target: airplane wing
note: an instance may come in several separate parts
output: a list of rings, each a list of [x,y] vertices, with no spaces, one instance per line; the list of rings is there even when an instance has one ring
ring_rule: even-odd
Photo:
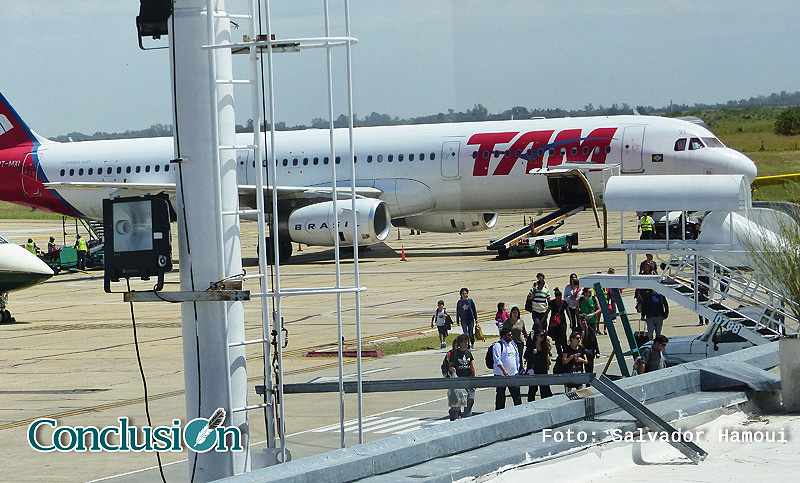
[[[755,179],[752,184],[752,187],[757,188],[768,186],[778,185],[783,184],[794,182],[800,182],[800,173],[794,173],[790,174],[767,176],[760,176]]]
[[[115,194],[122,196],[135,196],[145,193],[155,193],[164,192],[170,194],[174,194],[176,190],[175,184],[115,182],[55,182],[43,183],[47,189],[72,190],[115,190]],[[331,198],[332,188],[324,186],[277,186],[279,199],[306,199],[324,201]],[[257,190],[256,185],[239,185],[239,195],[241,204],[252,207],[256,207],[255,198]],[[356,187],[356,197],[373,198],[378,198],[384,191],[371,187]],[[336,190],[338,199],[349,199],[352,189],[348,186],[337,186]],[[265,199],[270,199],[272,194],[272,188],[265,187],[264,192]]]

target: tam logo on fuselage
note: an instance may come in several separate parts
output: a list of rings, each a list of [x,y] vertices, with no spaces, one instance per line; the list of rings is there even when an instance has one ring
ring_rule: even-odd
[[[587,137],[581,137],[582,129],[568,129],[557,132],[553,130],[547,130],[524,132],[508,132],[478,133],[470,137],[467,145],[479,145],[473,156],[475,160],[472,176],[488,176],[491,157],[503,155],[491,175],[508,175],[519,158],[527,161],[526,173],[533,169],[543,167],[544,154],[548,155],[547,166],[556,166],[565,162],[591,162],[604,165],[608,151],[617,127],[593,129]],[[497,145],[507,144],[506,149],[498,149]]]

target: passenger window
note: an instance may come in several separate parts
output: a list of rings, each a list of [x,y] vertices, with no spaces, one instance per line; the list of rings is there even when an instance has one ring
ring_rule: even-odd
[[[165,165],[164,166],[164,171],[167,172],[170,170],[170,166],[167,164]]]
[[[318,165],[319,163],[319,159],[318,157],[314,157],[313,160],[313,165]]]
[[[340,156],[336,156],[335,161],[336,164],[340,164],[341,162],[341,158]]]
[[[428,159],[432,160],[435,160],[435,153],[430,153],[430,158]]]
[[[92,175],[93,173],[93,168],[89,168],[87,172],[88,175]]]
[[[298,158],[293,158],[292,163],[293,166],[297,166],[299,161]]]
[[[686,147],[687,138],[681,138],[676,141],[674,147],[674,151],[684,151]]]
[[[403,161],[404,155],[403,154],[399,154],[398,157],[398,162],[402,162]]]
[[[282,164],[284,166],[288,166],[288,159],[284,158],[286,159],[283,159]]]
[[[116,170],[117,174],[121,174],[122,169],[121,167],[117,167]]]
[[[412,161],[414,160],[414,154],[413,153],[409,154],[409,159],[407,160]],[[477,151],[473,153],[475,158],[477,158]]]
[[[145,166],[145,171],[146,173],[150,172],[150,166],[148,165]]]
[[[64,177],[63,176],[65,175],[65,171],[66,170],[62,169],[60,171],[60,176]]]
[[[108,167],[106,171],[107,174],[111,174],[112,172],[112,168],[110,167]],[[145,171],[149,171],[149,166],[148,169]]]
[[[74,169],[70,169],[69,171],[69,175],[72,176],[74,176],[75,171]]]
[[[610,146],[606,146],[605,149],[605,151],[607,154],[611,153],[611,148]]]
[[[357,163],[358,159],[358,157],[356,156],[354,156],[353,159],[354,164]]]
[[[391,154],[390,153],[387,157],[387,162],[392,162],[393,160],[393,155]]]
[[[84,169],[82,168],[80,168],[78,172],[78,175],[81,176],[84,174]]]
[[[484,151],[483,153],[483,157],[484,159],[488,159],[490,156],[490,152],[488,151]],[[422,152],[420,155],[420,159],[421,161],[424,160],[424,155]]]
[[[419,158],[420,161],[424,161],[425,159],[425,155],[424,153],[420,153]],[[485,151],[484,154],[484,158],[489,158],[490,151]]]
[[[702,142],[699,138],[691,138],[689,142],[689,150],[696,150],[701,149],[705,147]]]
[[[137,172],[135,173],[140,173],[141,171],[141,166],[136,166],[135,171]]]
[[[572,147],[571,150],[571,155],[577,155],[577,147]],[[583,148],[586,149],[588,148]]]
[[[129,173],[127,174],[131,173],[132,169],[131,170],[131,166],[127,166],[126,169],[126,173]]]
[[[304,158],[303,161],[303,165],[308,165],[309,160],[308,158]]]
[[[154,171],[157,172],[161,171],[160,170],[160,165],[155,165],[154,167]]]
[[[377,158],[377,162],[380,163],[383,161],[383,155],[378,155]]]
[[[323,160],[323,164],[327,165],[328,163],[329,165],[329,159],[328,157],[324,157]]]
[[[372,155],[368,155],[367,158],[367,163],[372,163],[373,157]]]

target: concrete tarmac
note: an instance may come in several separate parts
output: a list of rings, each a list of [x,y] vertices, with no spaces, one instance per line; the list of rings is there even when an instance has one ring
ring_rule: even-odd
[[[28,445],[28,426],[38,418],[55,418],[60,426],[119,426],[118,418],[127,416],[136,427],[148,425],[129,305],[123,302],[121,293],[105,294],[101,270],[84,273],[63,273],[34,288],[11,294],[9,307],[18,322],[0,325],[0,365],[3,383],[0,394],[0,477],[4,481],[89,481],[128,473],[116,481],[152,481],[160,479],[154,468],[155,453],[83,452],[37,452]],[[522,214],[503,215],[493,230],[473,233],[409,235],[409,229],[394,229],[385,243],[360,252],[360,280],[368,290],[361,295],[361,326],[364,340],[411,337],[430,331],[430,320],[437,300],[443,299],[453,314],[460,287],[469,287],[487,334],[494,333],[493,319],[497,301],[522,306],[536,272],[545,272],[551,290],[566,285],[569,274],[588,275],[614,266],[620,274],[626,265],[624,252],[603,250],[602,235],[589,212],[569,218],[559,232],[579,231],[581,240],[574,253],[549,250],[542,257],[515,256],[503,261],[484,248],[490,238],[497,238],[523,223]],[[186,421],[180,311],[178,304],[137,302],[134,307],[140,355],[146,381],[152,426],[170,426],[174,418]],[[337,334],[336,295],[284,297],[282,309],[289,336],[284,358],[285,383],[337,378],[336,358],[303,357],[311,349],[335,346]],[[444,390],[367,395],[363,396],[364,442],[429,424],[446,424],[447,406]],[[287,395],[285,403],[287,447],[296,458],[341,447],[339,397],[335,394]],[[283,288],[335,286],[333,250],[314,247],[297,247],[290,263],[281,267]],[[437,376],[445,350],[437,349],[363,361],[364,379],[396,379]],[[61,221],[0,221],[0,232],[20,245],[30,236],[42,247],[51,234],[61,242]],[[663,330],[667,336],[700,333],[695,314],[675,307]],[[248,347],[248,404],[260,403],[253,387],[263,381],[264,362],[260,347]],[[170,481],[189,481],[186,451],[160,454]],[[242,224],[244,266],[250,273],[257,272],[255,223]],[[358,444],[356,396],[348,394],[345,399],[346,446]],[[262,332],[260,303],[255,300],[245,303],[246,338],[257,339]],[[352,296],[342,296],[344,336],[349,345],[356,338],[354,300]],[[251,443],[264,442],[264,419],[262,411],[250,411]],[[479,391],[475,411],[493,411],[494,390]],[[490,342],[478,342],[474,351],[478,374],[488,374],[482,359]],[[342,284],[353,284],[351,256],[342,261]],[[619,239],[619,217],[609,223],[610,243]],[[635,233],[636,220],[632,213],[624,218],[626,235]],[[346,360],[343,368],[348,380],[355,377],[355,359]],[[178,273],[168,274],[166,290],[177,290]],[[153,282],[132,281],[133,289],[148,290]],[[599,337],[604,356],[611,352],[608,337]],[[74,242],[74,227],[67,228],[69,246]],[[244,288],[259,292],[257,284],[249,281]],[[602,370],[606,357],[595,363],[595,371]],[[121,282],[113,290],[125,291]],[[620,372],[613,363],[610,372]],[[407,261],[399,261],[404,250]],[[46,440],[47,430],[38,434]]]

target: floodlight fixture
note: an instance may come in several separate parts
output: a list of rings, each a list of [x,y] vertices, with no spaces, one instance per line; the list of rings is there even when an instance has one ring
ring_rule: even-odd
[[[103,200],[103,215],[105,246],[105,291],[111,293],[110,283],[118,281],[122,278],[140,278],[147,280],[152,276],[158,276],[158,281],[154,289],[157,291],[163,289],[163,274],[172,270],[170,220],[170,206],[167,197],[160,195],[145,195],[133,197],[115,198]]]
[[[142,38],[150,36],[154,39],[160,39],[162,35],[168,35],[168,25],[167,21],[173,13],[173,0],[140,0],[140,9],[139,14],[136,18],[136,23],[139,41],[139,45],[142,50],[146,50],[142,43]]]

